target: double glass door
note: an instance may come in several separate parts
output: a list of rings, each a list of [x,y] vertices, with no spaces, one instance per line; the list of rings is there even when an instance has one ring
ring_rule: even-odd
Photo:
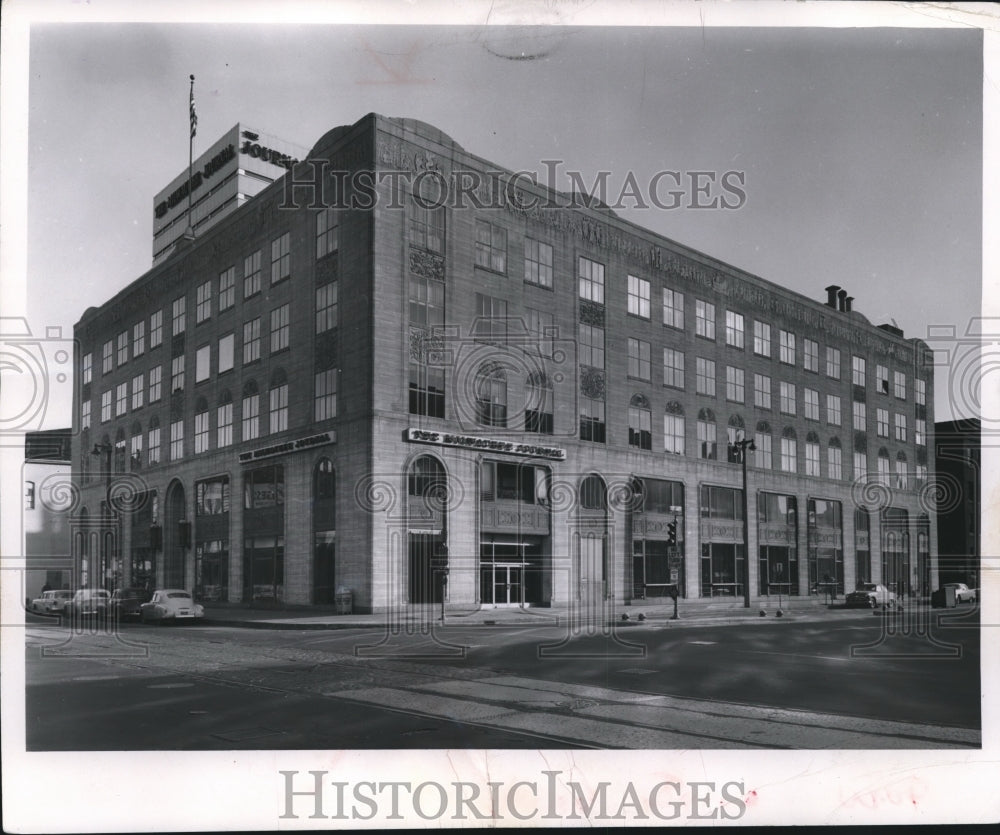
[[[529,547],[526,543],[516,542],[494,542],[481,543],[480,576],[480,593],[482,604],[497,607],[519,607],[534,603],[535,593],[525,588],[527,573],[532,570],[527,560],[525,551]]]

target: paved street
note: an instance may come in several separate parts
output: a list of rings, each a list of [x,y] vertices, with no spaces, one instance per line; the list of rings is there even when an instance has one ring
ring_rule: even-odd
[[[118,633],[97,630],[72,633],[59,623],[31,617],[27,629],[27,740],[28,750],[426,748],[918,748],[979,746],[979,640],[976,622],[924,634],[910,629],[883,641],[885,621],[861,614],[832,618],[827,622],[767,622],[681,628],[642,624],[571,638],[564,629],[515,625],[454,626],[390,635],[378,628],[323,631],[247,629],[206,624],[175,627],[123,626]]]

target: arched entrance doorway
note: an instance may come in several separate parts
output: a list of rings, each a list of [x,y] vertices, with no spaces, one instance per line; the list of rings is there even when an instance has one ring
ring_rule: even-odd
[[[594,615],[600,612],[608,595],[610,575],[609,571],[607,518],[608,508],[606,483],[599,475],[591,474],[584,478],[580,485],[579,499],[577,507],[577,530],[575,535],[574,552],[576,565],[577,595],[584,613]]]
[[[186,518],[184,486],[178,481],[173,481],[167,489],[164,513],[163,540],[164,586],[168,588],[185,588],[185,553],[190,546],[190,524]]]

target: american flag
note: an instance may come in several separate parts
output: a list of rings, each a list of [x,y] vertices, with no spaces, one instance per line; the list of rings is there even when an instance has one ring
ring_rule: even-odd
[[[193,92],[194,76],[191,74],[190,79],[191,83],[190,88],[190,98],[189,102],[190,120],[190,135],[192,139],[196,136],[197,122],[197,117]]]

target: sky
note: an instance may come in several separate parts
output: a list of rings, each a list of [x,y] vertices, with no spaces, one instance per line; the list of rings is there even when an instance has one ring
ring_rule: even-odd
[[[151,267],[152,196],[187,166],[188,76],[194,73],[198,117],[196,156],[238,121],[307,147],[336,125],[351,124],[368,112],[421,119],[443,130],[468,150],[505,168],[544,172],[543,160],[562,160],[561,170],[578,170],[587,184],[607,169],[611,195],[619,193],[629,172],[644,184],[660,170],[744,172],[747,200],[739,210],[625,208],[622,217],[818,301],[829,283],[843,286],[855,299],[854,306],[875,324],[894,321],[909,336],[927,337],[929,326],[952,326],[961,334],[980,310],[982,170],[982,34],[970,29],[830,29],[808,28],[372,26],[72,23],[33,25],[30,35],[28,137],[27,310],[34,334],[55,324],[68,336],[86,307],[103,302]],[[968,414],[974,403],[959,402],[939,369],[936,402],[937,419]],[[46,425],[69,425],[69,390],[53,384]]]

